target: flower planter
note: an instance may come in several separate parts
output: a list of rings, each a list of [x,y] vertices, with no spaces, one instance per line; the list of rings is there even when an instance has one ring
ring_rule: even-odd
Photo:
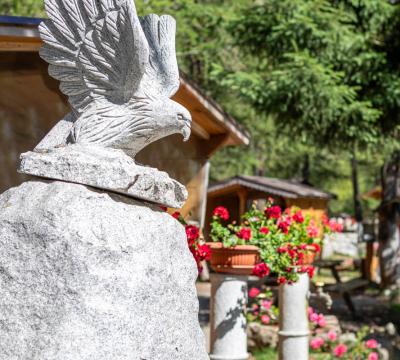
[[[303,264],[304,265],[312,265],[314,262],[317,253],[316,249],[312,246],[307,246],[306,249],[306,251],[304,251]]]
[[[211,248],[211,259],[210,261],[212,269],[218,273],[222,273],[238,275],[251,275],[254,267],[261,260],[259,254],[258,247],[250,245],[239,245],[234,247],[226,248],[223,247],[222,243],[207,243]]]

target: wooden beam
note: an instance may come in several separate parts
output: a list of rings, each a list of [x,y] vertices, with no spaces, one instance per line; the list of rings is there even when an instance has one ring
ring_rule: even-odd
[[[194,121],[192,123],[192,132],[196,135],[202,139],[207,140],[211,139],[210,138],[210,135],[201,125]]]
[[[22,38],[18,37],[4,36],[0,35],[0,52],[36,52],[41,48],[42,42],[35,38]]]
[[[212,136],[207,140],[202,140],[202,147],[207,158],[209,158],[219,149],[224,146],[228,140],[230,136],[229,133],[228,134],[216,135]]]
[[[237,193],[239,198],[239,215],[240,217],[244,215],[244,214],[247,210],[247,204],[248,194],[248,190],[245,188],[240,188]]]

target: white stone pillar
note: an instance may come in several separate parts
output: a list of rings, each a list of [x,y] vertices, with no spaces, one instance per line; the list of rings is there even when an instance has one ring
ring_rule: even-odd
[[[309,289],[309,278],[307,274],[300,274],[299,281],[291,285],[285,284],[280,286],[279,291],[279,307],[280,311],[279,322],[279,360],[308,360],[309,356],[309,329],[307,308],[308,308],[307,296]]]
[[[225,274],[216,274],[214,272],[211,276],[211,337],[211,351],[210,360],[246,360],[250,357],[247,351],[247,340],[246,325],[245,308],[247,301],[247,276],[241,276]]]

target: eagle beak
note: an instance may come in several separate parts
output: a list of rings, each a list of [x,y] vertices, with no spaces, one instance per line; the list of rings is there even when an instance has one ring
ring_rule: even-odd
[[[183,128],[182,131],[183,139],[185,142],[189,140],[191,133],[191,120],[185,119],[185,123]]]

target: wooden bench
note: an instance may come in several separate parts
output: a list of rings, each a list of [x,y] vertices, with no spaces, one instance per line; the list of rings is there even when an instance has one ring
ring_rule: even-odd
[[[355,307],[351,298],[351,292],[356,290],[365,288],[369,285],[369,281],[365,279],[360,278],[356,278],[345,282],[339,282],[335,284],[325,286],[324,289],[328,292],[340,293],[342,296],[347,306],[353,315],[355,315],[356,311]]]

